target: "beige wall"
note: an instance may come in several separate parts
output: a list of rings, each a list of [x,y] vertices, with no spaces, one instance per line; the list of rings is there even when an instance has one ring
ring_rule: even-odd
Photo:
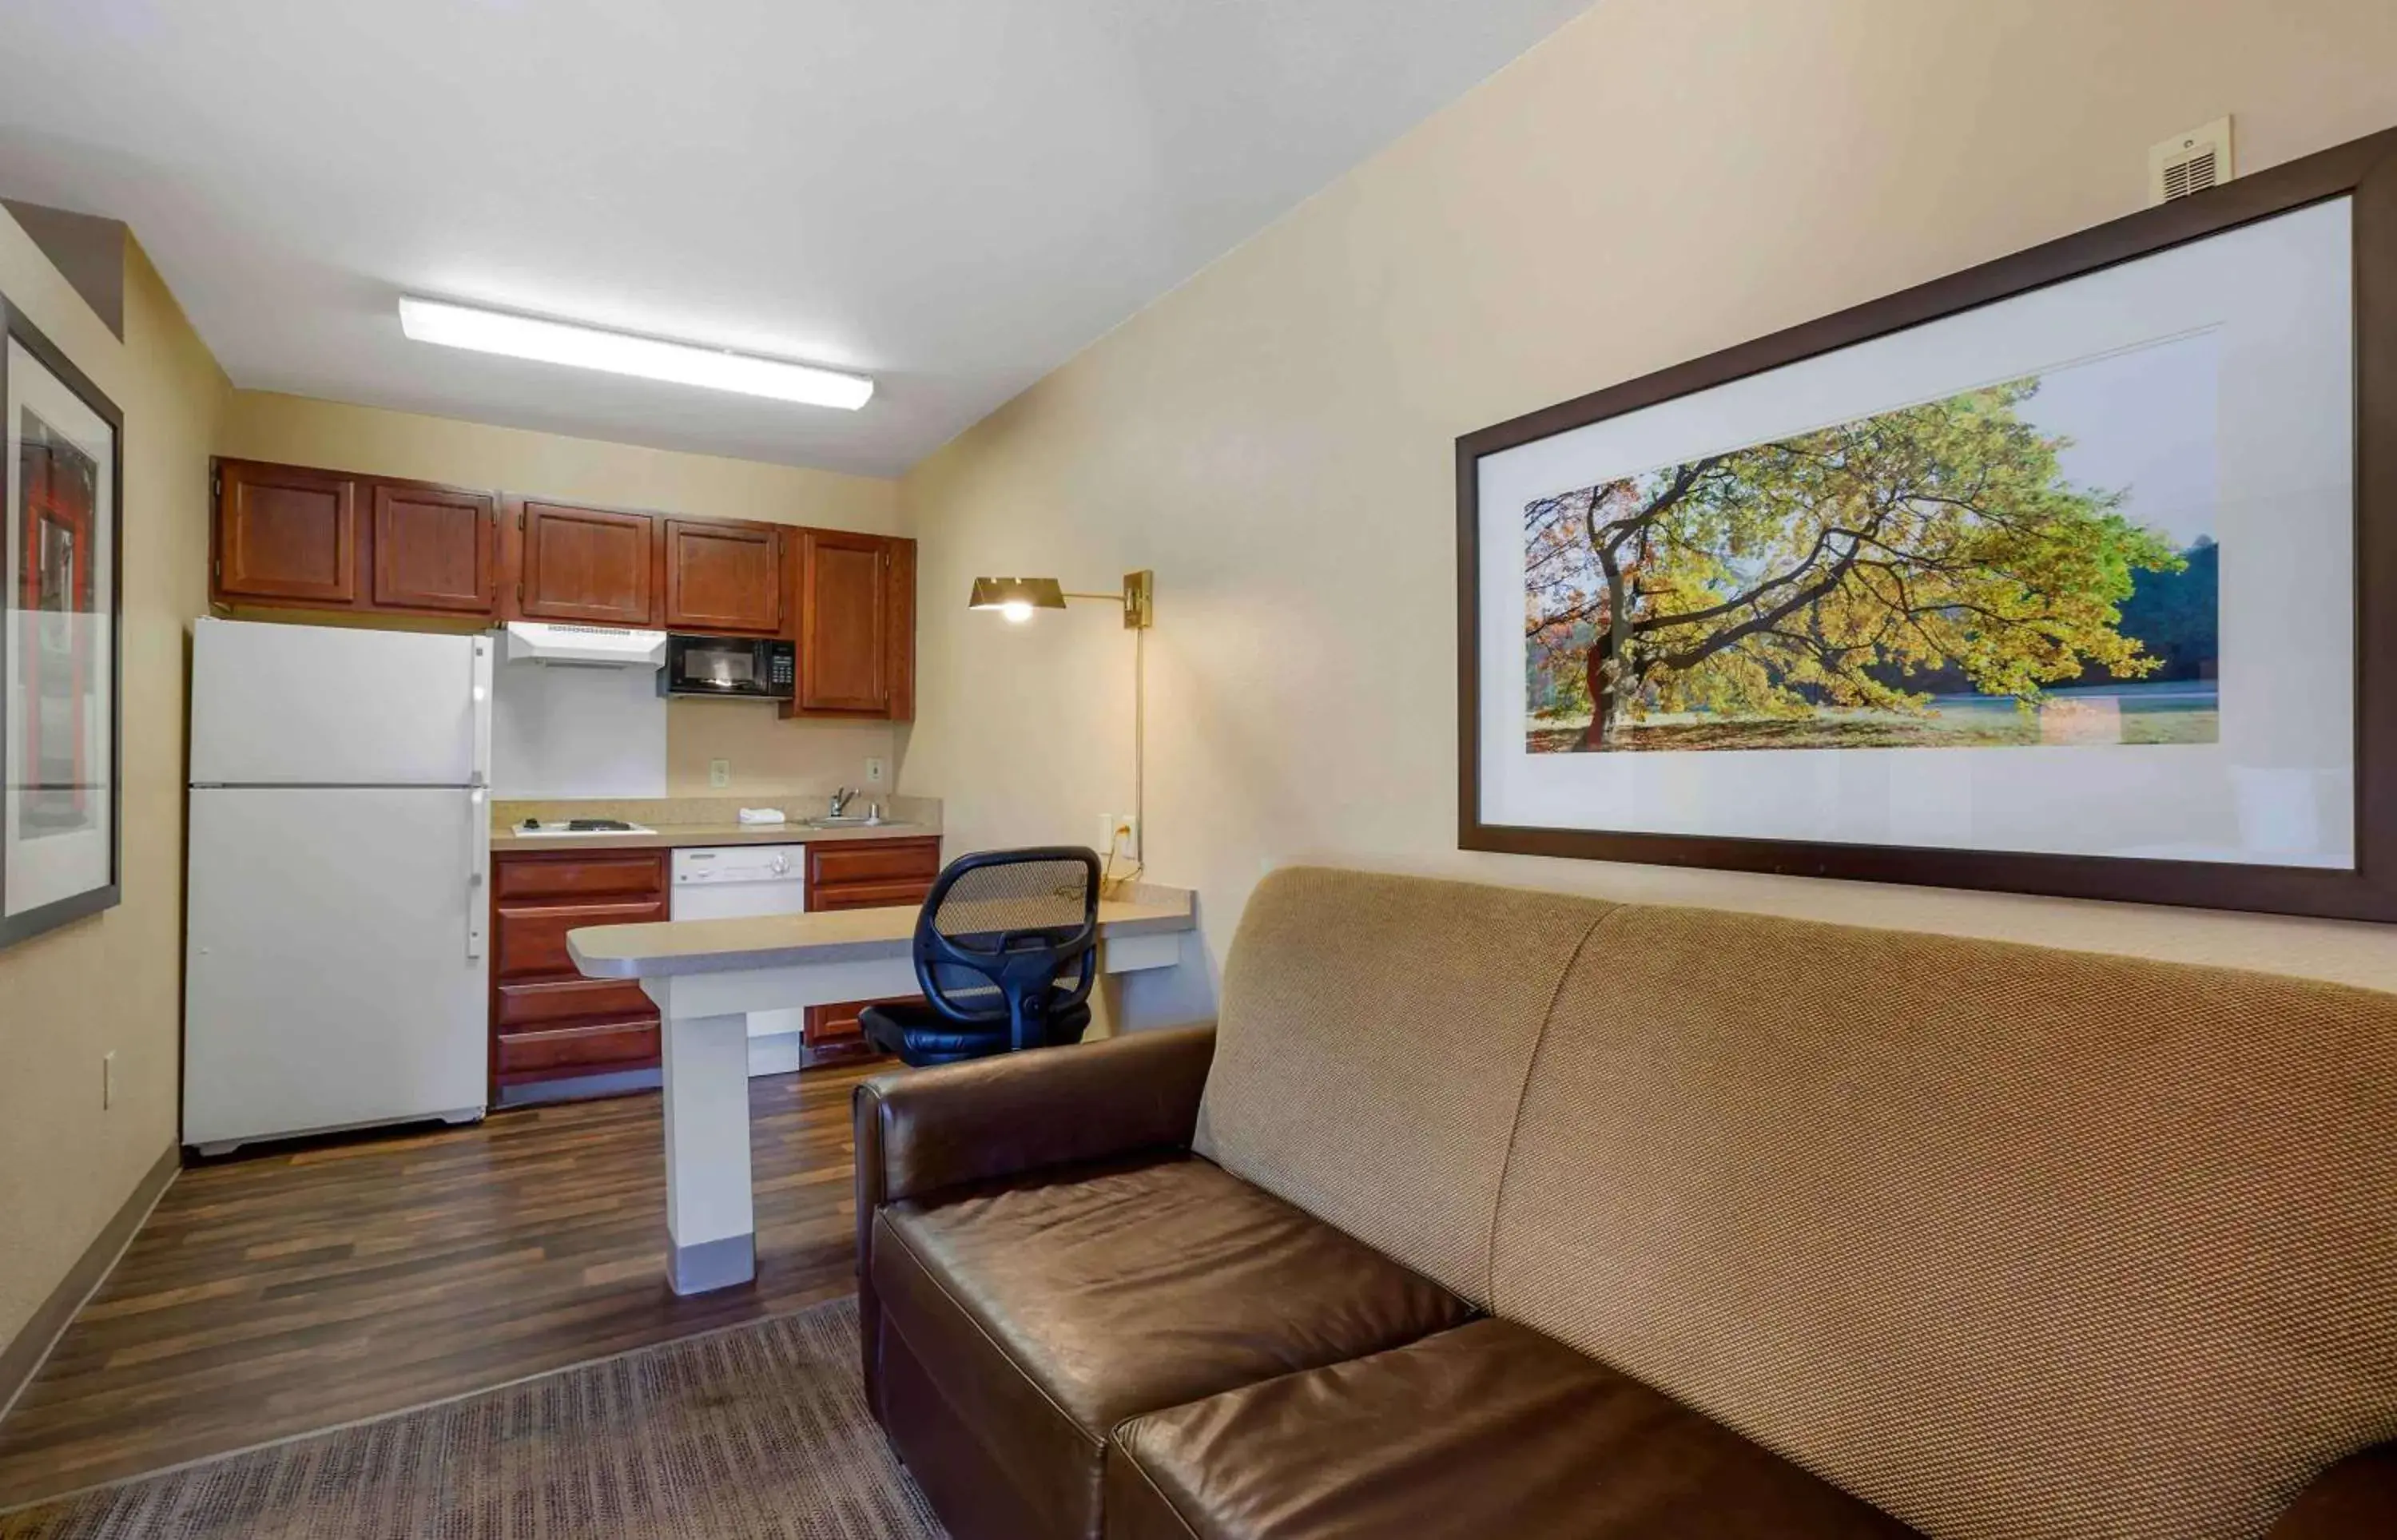
[[[1090,837],[1095,818],[1129,801],[1127,644],[1105,616],[1076,613],[1013,629],[950,603],[975,572],[1056,572],[1073,587],[1104,587],[1135,565],[1158,572],[1150,703],[1149,871],[1200,887],[1214,956],[1262,869],[1303,858],[1428,870],[1508,883],[2283,969],[2397,989],[2397,934],[2365,926],[1558,860],[1467,856],[1455,851],[1453,439],[1458,434],[2126,213],[2142,205],[2148,145],[2229,110],[2251,170],[2397,123],[2397,8],[2381,0],[1610,0],[998,411],[904,479],[903,508],[923,543],[922,704],[901,788],[944,795],[957,843]],[[1206,1004],[1176,998],[1140,1006],[1153,1019]]]
[[[599,505],[887,533],[897,529],[897,486],[889,480],[622,445],[261,392],[235,392],[216,447],[222,455],[542,495]],[[748,703],[676,701],[668,712],[669,794],[707,794],[709,761],[730,759],[733,782],[724,794],[797,793],[863,781],[866,757],[892,758],[894,734],[889,726],[783,722],[770,709]]]
[[[5,214],[0,214],[0,286],[124,411],[124,902],[117,908],[0,952],[0,1344],[11,1339],[178,1135],[185,630],[206,605],[206,466],[229,386],[139,247],[127,244],[125,339],[120,345]],[[113,1050],[118,1056],[118,1098],[102,1111],[102,1055]]]

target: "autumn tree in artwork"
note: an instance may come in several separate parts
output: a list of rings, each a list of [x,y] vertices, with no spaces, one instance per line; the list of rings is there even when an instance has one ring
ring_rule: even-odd
[[[1733,717],[1798,716],[1823,705],[1922,713],[1929,698],[1889,681],[1952,664],[1981,692],[2037,701],[2042,686],[2076,680],[2094,666],[2122,679],[2142,676],[2157,666],[2118,626],[2136,570],[2176,571],[2183,563],[2162,538],[2122,516],[2122,495],[2071,487],[2058,471],[2059,439],[2042,435],[2015,410],[2039,389],[2036,378],[2010,382],[1536,500],[1526,507],[1528,634],[1536,665],[1591,713],[1586,746],[1608,749],[1646,712],[1709,710]]]

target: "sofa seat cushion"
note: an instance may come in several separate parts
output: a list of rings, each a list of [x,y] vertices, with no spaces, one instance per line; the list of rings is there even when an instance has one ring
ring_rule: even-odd
[[[1408,1540],[1486,1540],[1494,1536],[1539,1536],[1543,1540],[1895,1540],[1917,1532],[1664,1396],[1535,1332],[1505,1321],[1484,1320],[1386,1352],[1264,1383],[1129,1420],[1112,1434],[1105,1480],[1108,1540],[1348,1540],[1401,1535]]]
[[[871,1266],[886,1324],[925,1367],[958,1426],[984,1443],[983,1467],[1001,1469],[1018,1488],[1007,1506],[1040,1517],[1045,1533],[1096,1535],[1103,1454],[1109,1430],[1125,1417],[1406,1343],[1470,1320],[1470,1306],[1314,1217],[1198,1158],[1178,1154],[1058,1170],[886,1205],[877,1217]]]

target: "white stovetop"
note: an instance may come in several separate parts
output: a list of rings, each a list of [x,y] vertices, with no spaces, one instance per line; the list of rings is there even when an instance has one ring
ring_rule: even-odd
[[[529,827],[518,823],[507,831],[518,837],[532,838],[551,837],[596,839],[629,835],[649,835],[656,831],[651,828],[629,823],[618,828],[579,830],[570,828],[564,822],[550,822]]]

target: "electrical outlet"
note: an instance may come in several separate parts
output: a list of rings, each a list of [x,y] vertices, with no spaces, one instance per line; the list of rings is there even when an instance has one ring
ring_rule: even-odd
[[[730,759],[716,758],[709,762],[709,785],[716,790],[729,787],[732,776]]]
[[[864,772],[865,783],[869,786],[879,786],[884,783],[887,774],[886,761],[880,757],[870,757],[865,760]]]
[[[1136,862],[1140,859],[1139,840],[1139,819],[1129,814],[1103,814],[1103,833],[1098,848],[1103,858],[1112,857],[1128,862]]]
[[[115,1051],[112,1050],[103,1055],[102,1095],[103,1111],[113,1109],[116,1094],[116,1079],[117,1058]]]

